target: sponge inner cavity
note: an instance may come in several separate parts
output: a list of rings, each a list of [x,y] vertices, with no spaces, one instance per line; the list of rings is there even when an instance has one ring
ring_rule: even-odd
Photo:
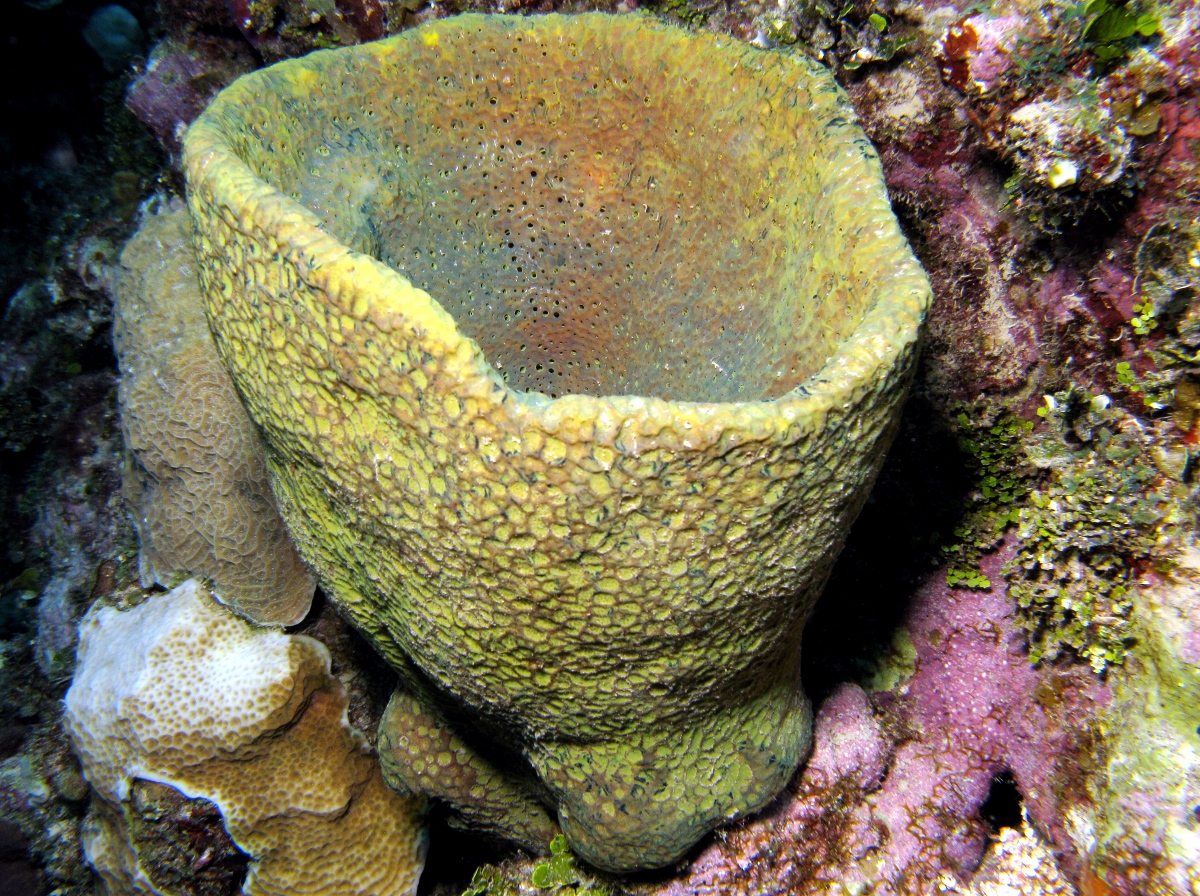
[[[283,103],[285,114],[257,141],[242,135],[246,159],[259,175],[319,215],[330,233],[396,269],[442,304],[512,389],[550,394],[641,395],[688,401],[747,401],[781,397],[816,373],[862,317],[868,290],[854,288],[839,257],[853,248],[831,228],[826,166],[804,89],[770,71],[777,63],[760,50],[698,42],[667,28],[629,30],[603,22],[569,32],[520,20],[476,17],[470,25],[436,25],[391,44],[394,49],[345,62],[335,53],[308,65],[317,73]]]

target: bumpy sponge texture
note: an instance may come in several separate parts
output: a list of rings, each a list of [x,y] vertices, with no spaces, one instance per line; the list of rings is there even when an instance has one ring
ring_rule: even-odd
[[[82,627],[78,669],[66,699],[66,723],[85,775],[103,802],[90,821],[89,857],[114,892],[154,892],[153,870],[139,866],[126,838],[123,809],[135,778],[162,783],[217,804],[233,841],[252,858],[242,892],[249,894],[397,894],[413,894],[422,868],[425,845],[421,801],[390,791],[364,741],[347,725],[345,689],[330,674],[328,650],[316,640],[254,627],[217,604],[194,578],[165,595],[152,596],[131,610],[100,609],[89,614]]]
[[[142,540],[139,560],[143,584],[171,585],[191,574],[209,576],[219,599],[258,623],[294,624],[306,616],[316,584],[290,540],[268,483],[262,444],[211,341],[196,275],[191,222],[185,210],[149,214],[123,251],[114,312],[114,334],[122,375],[119,396],[127,456],[124,490]]]
[[[542,794],[529,772],[522,776],[509,757],[485,757],[479,754],[427,698],[423,700],[400,688],[393,695],[379,724],[378,752],[385,781],[400,792],[429,793],[456,808],[448,817],[449,824],[515,840],[534,853],[544,852],[552,838],[562,832],[547,811]]]
[[[400,671],[410,664],[527,756],[556,800],[560,822],[578,856],[612,869],[669,863],[719,821],[760,807],[785,783],[808,748],[810,713],[798,679],[801,629],[888,445],[911,374],[930,287],[895,224],[876,157],[830,74],[802,56],[786,56],[628,16],[522,17],[458,16],[362,47],[319,53],[249,75],[224,92],[188,132],[185,156],[201,279],[216,344],[266,441],[276,494],[299,547],[336,603]]]

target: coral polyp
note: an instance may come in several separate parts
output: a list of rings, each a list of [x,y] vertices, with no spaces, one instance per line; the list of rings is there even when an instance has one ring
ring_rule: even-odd
[[[594,16],[523,18],[466,16],[420,28],[391,40],[294,60],[244,78],[222,94],[190,130],[184,147],[201,280],[216,344],[266,442],[274,489],[300,550],[336,602],[403,678],[380,735],[393,782],[493,816],[487,824],[535,847],[560,824],[576,855],[607,870],[666,865],[717,823],[763,806],[790,777],[810,746],[811,712],[798,680],[801,629],[886,450],[910,378],[930,287],[893,219],[877,160],[833,79],[814,63],[632,18]],[[528,762],[524,782],[502,783],[519,772],[474,758],[465,744],[491,739]],[[443,775],[416,773],[422,745],[455,744]],[[463,742],[448,732],[462,725],[481,728]]]

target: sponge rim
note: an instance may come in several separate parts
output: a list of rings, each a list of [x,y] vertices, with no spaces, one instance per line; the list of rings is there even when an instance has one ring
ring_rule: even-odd
[[[430,353],[452,361],[464,393],[489,404],[505,405],[517,420],[569,437],[581,420],[605,421],[609,427],[628,429],[626,421],[640,421],[641,438],[624,439],[633,452],[652,447],[657,428],[696,433],[687,448],[701,448],[722,440],[797,439],[822,428],[827,414],[850,413],[883,388],[895,373],[909,374],[933,291],[890,208],[880,159],[863,134],[847,98],[828,71],[803,55],[779,55],[804,83],[824,82],[834,101],[811,105],[816,127],[841,148],[839,174],[854,183],[877,183],[876,201],[856,206],[871,226],[861,245],[894,258],[893,274],[883,282],[858,325],[814,374],[788,393],[773,399],[731,402],[695,402],[631,395],[550,395],[511,388],[438,300],[379,259],[353,250],[326,232],[315,214],[257,176],[233,151],[225,123],[264,89],[265,68],[243,76],[222,92],[190,127],[184,139],[184,165],[189,195],[200,192],[239,223],[239,230],[270,234],[306,284],[326,294],[345,313],[422,343]],[[269,67],[298,79],[314,77],[337,56],[346,65],[367,54],[379,57],[401,52],[410,41],[437,41],[438,32],[449,27],[521,27],[561,33],[578,21],[602,19],[631,36],[638,30],[680,30],[646,17],[597,13],[512,16],[469,13],[425,24],[385,40],[313,53]],[[727,49],[732,39],[683,31],[695,41]]]

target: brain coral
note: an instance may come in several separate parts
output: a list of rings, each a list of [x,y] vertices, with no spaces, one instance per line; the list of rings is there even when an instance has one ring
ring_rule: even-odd
[[[261,442],[215,349],[205,321],[191,246],[193,227],[184,209],[148,215],[124,250],[114,309],[114,334],[122,375],[119,397],[127,457],[124,491],[133,511],[141,542],[139,559],[143,584],[170,585],[190,574],[209,576],[219,599],[259,623],[295,624],[306,615],[316,584],[290,540],[268,484]]]
[[[153,595],[131,610],[96,609],[82,625],[77,673],[66,698],[66,724],[85,775],[99,796],[84,828],[85,851],[111,894],[163,893],[163,886],[142,863],[129,837],[128,803],[136,781],[158,782],[215,802],[235,843],[252,857],[242,893],[285,896],[301,893],[388,896],[414,893],[423,865],[425,844],[421,801],[389,790],[360,735],[346,724],[346,692],[331,674],[329,653],[319,641],[252,626],[216,604],[194,578],[165,595]]]
[[[459,744],[493,742],[528,761],[538,779],[525,791],[551,803],[575,853],[604,868],[623,870],[668,864],[719,821],[759,808],[784,784],[808,750],[812,713],[798,681],[801,629],[888,445],[911,374],[930,288],[893,219],[876,157],[829,73],[804,57],[781,55],[631,17],[588,15],[523,18],[459,16],[371,45],[315,54],[246,76],[223,93],[188,132],[185,159],[201,280],[217,347],[267,442],[272,481],[290,530],[331,597],[400,672],[420,708],[396,701],[388,719],[425,730],[390,732],[401,751],[454,738],[420,720],[446,718],[475,729]],[[463,807],[493,799],[477,785],[486,767],[443,752],[464,774],[397,776]],[[524,806],[496,825],[535,841]]]

